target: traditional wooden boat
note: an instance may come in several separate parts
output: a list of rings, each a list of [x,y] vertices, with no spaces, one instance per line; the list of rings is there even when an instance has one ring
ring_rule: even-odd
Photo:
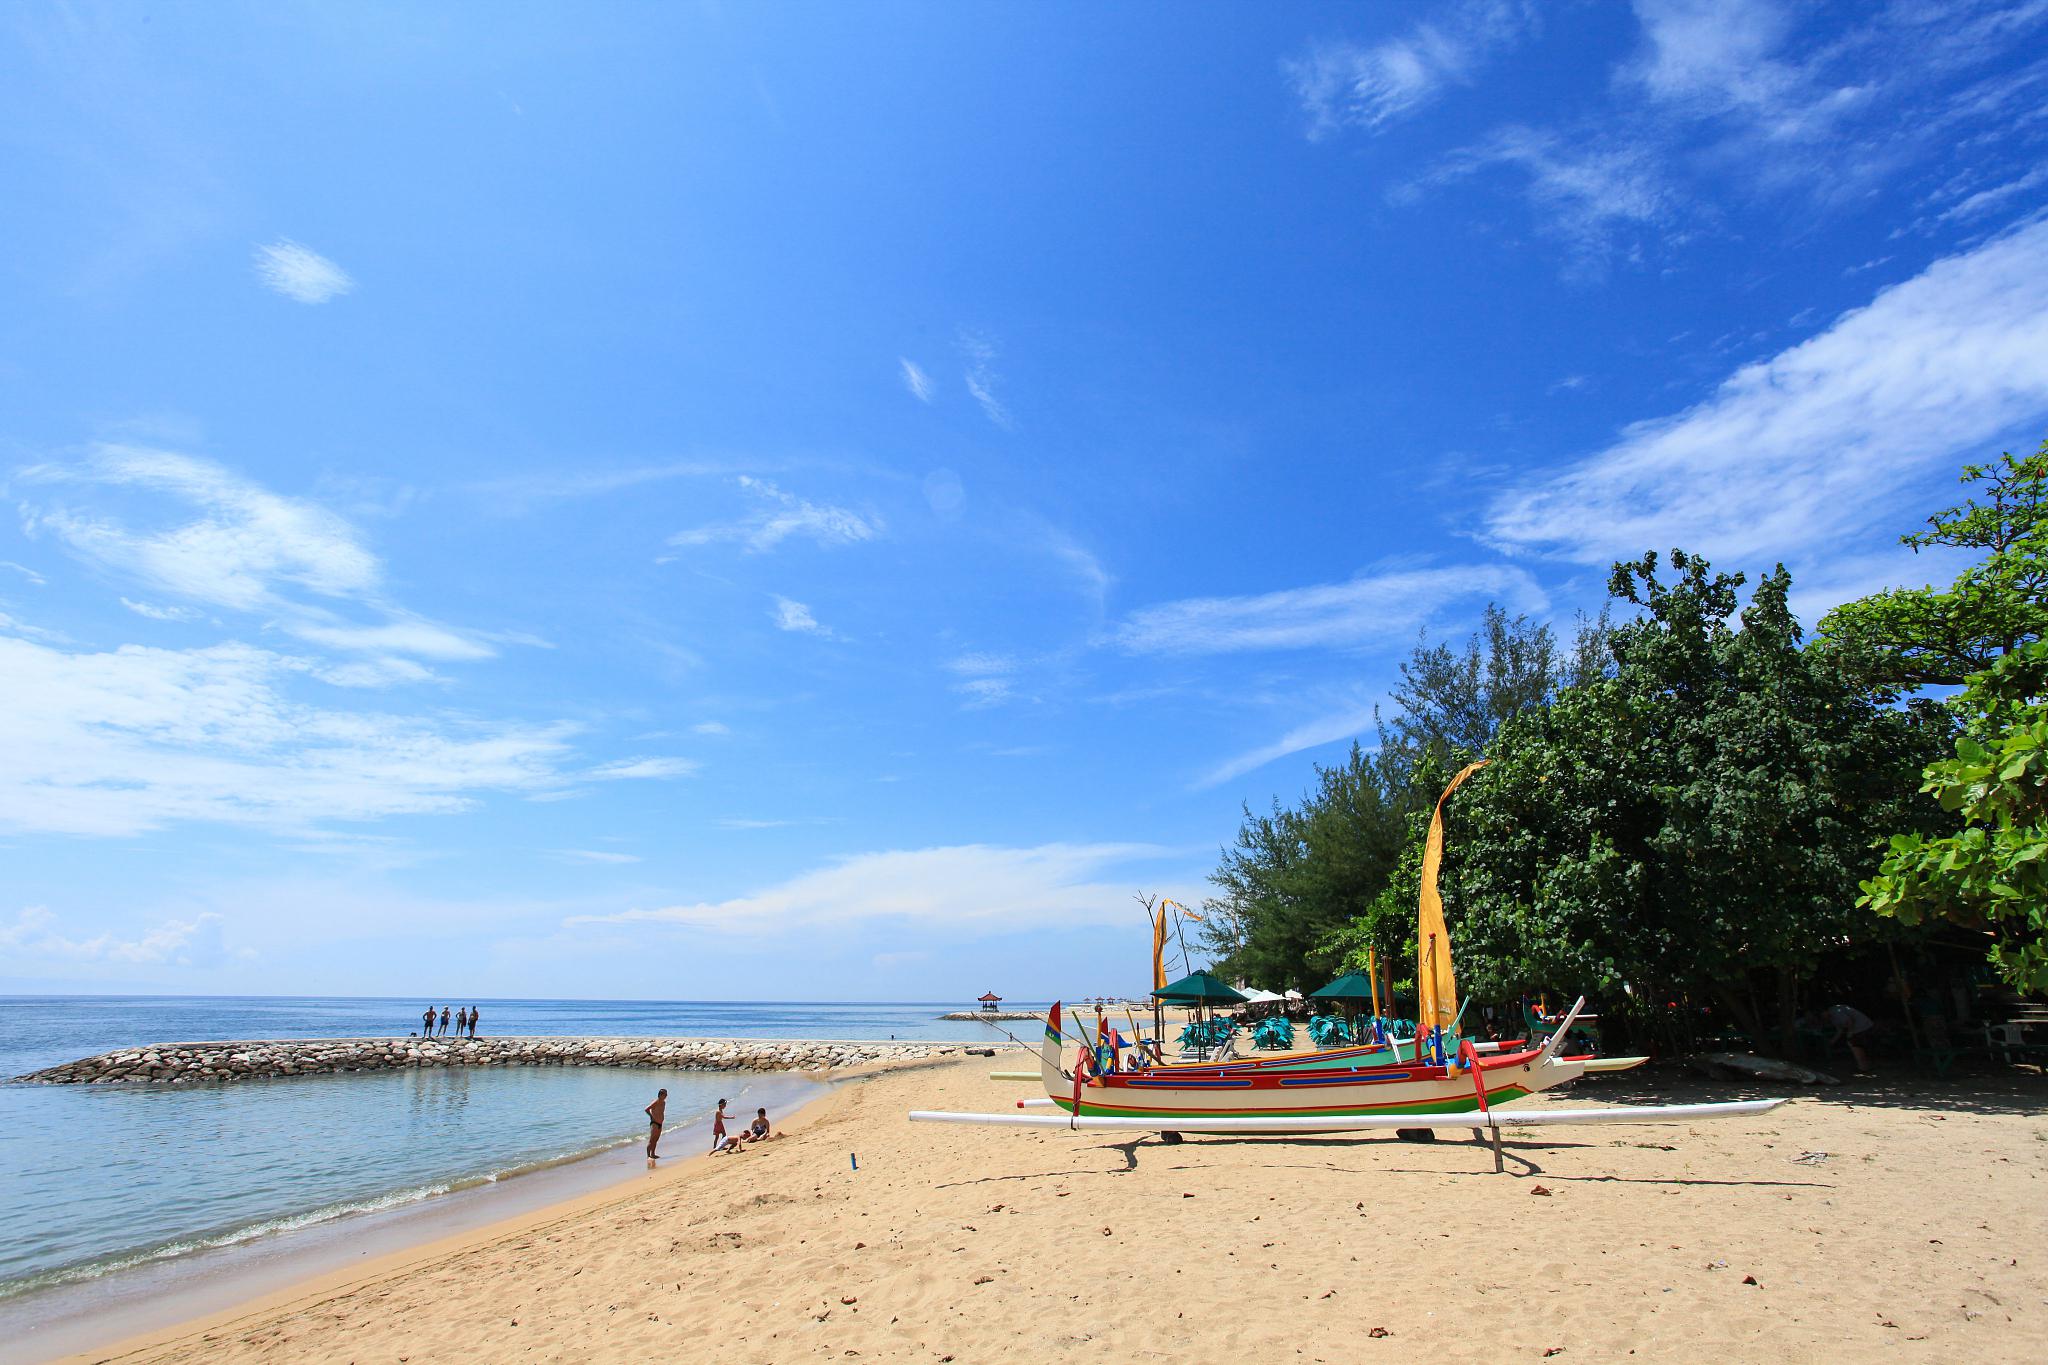
[[[1133,1118],[1167,1122],[1184,1131],[1201,1131],[1201,1119],[1229,1117],[1326,1117],[1399,1114],[1458,1114],[1506,1103],[1575,1079],[1583,1073],[1583,1063],[1565,1061],[1548,1047],[1481,1060],[1468,1049],[1447,1064],[1415,1063],[1323,1071],[1271,1068],[1203,1073],[1090,1072],[1086,1052],[1078,1052],[1072,1072],[1061,1066],[1061,1004],[1053,1004],[1041,1048],[1041,1077],[1049,1098],[1063,1111],[1078,1117]]]

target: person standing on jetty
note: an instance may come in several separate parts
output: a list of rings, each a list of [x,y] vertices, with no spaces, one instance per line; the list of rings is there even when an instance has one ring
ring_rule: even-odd
[[[658,1158],[657,1148],[665,1121],[666,1089],[662,1088],[658,1092],[656,1099],[645,1109],[650,1123],[649,1135],[646,1147],[646,1155],[650,1162]]]
[[[423,1014],[423,1024],[421,1036],[425,1038],[430,1038],[434,1037],[435,1013],[434,1007],[428,1006]]]
[[[468,1015],[466,1007],[459,1007],[455,1016],[455,1036],[461,1038],[466,1035],[468,1024]]]
[[[439,1032],[437,1036],[445,1037],[451,1021],[450,1010],[445,1005],[440,1009],[439,1024]]]
[[[469,1007],[468,1028],[468,1035],[471,1039],[475,1039],[479,1013],[478,1008],[473,1004]]]

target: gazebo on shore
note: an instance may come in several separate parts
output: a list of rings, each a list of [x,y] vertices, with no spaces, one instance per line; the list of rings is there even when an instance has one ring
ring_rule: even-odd
[[[988,992],[979,997],[977,1002],[981,1011],[994,1013],[998,1010],[1002,997],[992,992]]]

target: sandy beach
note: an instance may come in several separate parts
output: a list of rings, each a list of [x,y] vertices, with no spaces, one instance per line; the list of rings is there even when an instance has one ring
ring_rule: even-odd
[[[673,1130],[661,1171],[541,1212],[374,1262],[165,1333],[72,1359],[100,1361],[814,1360],[1387,1359],[1953,1360],[2037,1360],[2048,1337],[2048,1083],[2029,1075],[1941,1082],[1892,1076],[1803,1097],[1762,1119],[1654,1127],[1601,1127],[1510,1136],[1507,1176],[1470,1140],[1411,1145],[1382,1137],[1136,1139],[906,1123],[909,1108],[1006,1109],[1034,1087],[987,1078],[1022,1061],[1007,1053],[887,1072],[840,1089],[791,1118],[787,1137],[733,1157],[690,1156],[703,1134]],[[1661,1074],[1586,1081],[1538,1104],[1680,1102],[1755,1093]]]

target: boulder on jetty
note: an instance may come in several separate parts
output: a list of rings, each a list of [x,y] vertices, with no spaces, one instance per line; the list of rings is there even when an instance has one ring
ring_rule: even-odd
[[[669,1037],[642,1038],[542,1037],[440,1038],[403,1037],[168,1043],[105,1053],[17,1077],[18,1082],[42,1084],[189,1083],[419,1068],[558,1065],[701,1071],[800,1071],[814,1074],[884,1062],[895,1063],[958,1054],[961,1044],[798,1040],[735,1040]]]

